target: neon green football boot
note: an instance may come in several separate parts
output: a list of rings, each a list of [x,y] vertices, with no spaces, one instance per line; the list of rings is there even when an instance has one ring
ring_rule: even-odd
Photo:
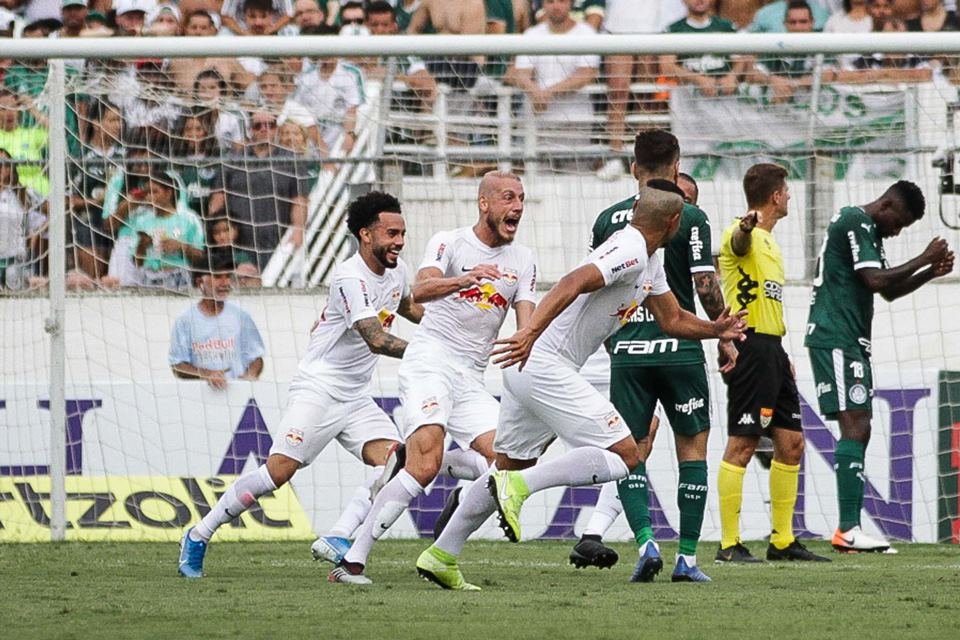
[[[458,566],[456,557],[432,545],[418,556],[416,564],[417,571],[420,576],[444,589],[463,591],[481,591],[480,587],[466,582]]]
[[[516,471],[497,471],[489,478],[488,487],[493,497],[497,507],[500,527],[511,542],[518,542],[521,538],[520,522],[519,518],[521,509],[524,502],[530,494],[528,486],[520,473]]]

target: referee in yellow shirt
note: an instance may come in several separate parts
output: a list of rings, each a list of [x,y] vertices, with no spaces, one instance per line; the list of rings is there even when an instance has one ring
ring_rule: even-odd
[[[778,165],[765,163],[752,166],[745,175],[743,185],[749,211],[725,230],[722,236],[719,263],[725,298],[735,312],[746,308],[748,328],[745,340],[738,343],[739,354],[736,367],[724,376],[728,389],[728,441],[717,477],[721,520],[721,544],[716,556],[716,562],[762,563],[740,541],[739,517],[741,509],[744,473],[762,435],[770,436],[774,445],[774,455],[770,470],[770,489],[772,530],[766,556],[770,560],[830,561],[809,551],[793,536],[792,521],[797,494],[800,463],[804,450],[799,399],[793,367],[781,343],[785,330],[782,300],[785,277],[782,254],[772,232],[778,221],[787,215],[790,196],[786,181],[787,171]]]

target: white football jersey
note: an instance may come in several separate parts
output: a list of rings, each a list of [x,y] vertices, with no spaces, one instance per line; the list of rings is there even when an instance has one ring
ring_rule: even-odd
[[[669,291],[659,251],[648,258],[646,240],[636,227],[629,225],[614,234],[589,254],[582,264],[593,264],[601,271],[605,284],[603,288],[580,296],[551,323],[534,345],[534,351],[546,354],[558,354],[575,365],[579,369],[606,339],[626,324],[648,295],[660,295]]]
[[[358,253],[337,266],[334,271],[327,304],[311,334],[307,350],[291,383],[291,390],[319,389],[339,399],[347,400],[366,395],[378,355],[370,351],[369,347],[353,326],[358,320],[377,317],[385,331],[390,331],[401,299],[407,294],[407,266],[401,259],[395,268],[386,270],[382,277],[371,271]]]
[[[528,247],[515,243],[494,248],[488,246],[479,240],[471,227],[465,227],[453,231],[441,232],[433,236],[427,245],[420,269],[434,267],[440,270],[444,277],[459,277],[479,264],[494,264],[503,276],[498,281],[484,281],[425,304],[425,312],[413,341],[426,338],[440,341],[452,354],[462,356],[478,369],[484,369],[508,310],[515,303],[521,301],[536,302],[536,267],[534,254]]]

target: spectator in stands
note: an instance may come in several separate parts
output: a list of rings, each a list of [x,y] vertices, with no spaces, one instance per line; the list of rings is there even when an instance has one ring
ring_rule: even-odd
[[[223,26],[228,31],[238,35],[267,35],[295,33],[295,28],[285,29],[292,19],[293,13],[293,7],[290,0],[224,0],[220,13]]]
[[[249,263],[243,263],[236,266],[235,274],[237,279],[238,286],[245,289],[254,288],[260,288],[262,285],[262,278],[255,264]]]
[[[396,12],[396,18],[400,32],[405,33],[409,33],[408,29],[414,14],[420,8],[421,0],[390,0]],[[429,33],[429,28],[425,30]]]
[[[318,27],[326,24],[326,16],[318,0],[296,0],[293,4],[293,21],[299,31],[306,27]]]
[[[44,126],[26,126],[23,122],[28,111],[28,105],[33,105],[33,99],[5,88],[0,88],[0,149],[5,150],[16,160],[34,161],[30,164],[22,164],[18,167],[19,179],[23,184],[44,196],[48,193],[49,185],[43,165],[48,143],[48,132]]]
[[[146,16],[144,32],[144,35],[159,36],[177,36],[181,35],[181,15],[179,10],[176,5],[165,2],[152,8]]]
[[[338,22],[341,34],[362,35],[365,33],[360,29],[364,27],[365,19],[365,11],[363,3],[355,1],[343,3],[338,14]]]
[[[909,54],[905,55],[897,54],[892,55],[876,53],[871,55],[860,55],[844,56],[842,66],[846,73],[842,74],[843,80],[849,82],[920,82],[929,80],[933,74],[930,60],[926,57]],[[892,0],[867,0],[867,10],[871,18],[874,32],[906,32],[906,23],[895,15]]]
[[[324,144],[332,151],[340,140],[340,154],[349,154],[356,141],[357,108],[363,103],[363,77],[360,68],[336,58],[317,58],[313,67],[304,71],[296,80],[296,89],[292,97],[295,102],[307,108],[313,116]],[[305,29],[309,35],[329,35],[336,32],[327,27]]]
[[[30,232],[41,228],[45,220],[44,211],[46,204],[42,196],[26,186],[21,182],[17,166],[14,162],[11,154],[4,149],[0,149],[0,289],[20,289],[26,286],[28,277],[32,275],[28,260],[30,247],[37,242],[40,233]]]
[[[246,311],[227,301],[234,273],[234,264],[229,251],[210,250],[193,263],[192,280],[202,295],[200,301],[183,312],[174,322],[168,360],[175,377],[205,380],[212,389],[224,389],[229,379],[258,380],[263,368],[264,343],[254,321]]]
[[[574,0],[571,11],[571,15],[575,20],[587,22],[597,32],[601,33],[606,13],[606,6],[610,4],[609,0]],[[542,22],[545,18],[545,12],[543,6],[543,0],[533,0],[529,3],[533,16],[533,21],[537,23]],[[628,2],[634,2],[638,4],[638,9],[642,9],[639,3],[646,5],[650,0],[628,0]],[[515,6],[515,13],[519,18],[520,13]],[[524,0],[519,4],[527,4]],[[659,0],[652,0],[654,2],[659,2]]]
[[[732,23],[737,30],[744,29],[750,25],[757,10],[768,1],[766,0],[716,0],[715,5],[715,10],[720,17]]]
[[[777,33],[789,31],[785,28],[788,0],[776,0],[759,9],[755,14],[748,31],[758,33]],[[815,0],[810,0],[809,7],[813,16],[814,30],[819,31],[823,29],[830,16],[829,9]]]
[[[222,250],[229,249],[231,256],[236,267],[249,264],[255,273],[259,274],[256,264],[255,255],[238,247],[239,232],[236,226],[232,224],[228,217],[220,217],[210,221],[208,227],[209,249],[214,250],[218,249]]]
[[[676,0],[608,0],[604,3],[585,2],[585,20],[592,22],[592,16],[603,16],[603,32],[614,34],[660,33],[668,25],[685,15],[682,4],[678,13]],[[647,56],[612,55],[605,58],[604,65],[606,74],[607,94],[608,140],[612,153],[619,154],[624,149],[625,121],[630,95],[630,85],[633,80],[652,82],[658,75],[658,62],[655,57]],[[626,167],[622,158],[611,158],[602,165],[598,173],[601,179],[612,180],[624,175]]]
[[[867,0],[843,0],[843,11],[835,13],[828,19],[823,30],[828,33],[867,33],[873,31],[873,20],[867,9]]]
[[[744,59],[722,55],[665,55],[660,57],[661,71],[664,75],[675,77],[680,83],[696,85],[703,96],[732,95],[737,89],[739,75],[748,67]],[[736,33],[732,23],[714,15],[713,0],[684,0],[688,10],[687,17],[672,24],[666,29],[670,33]]]
[[[772,103],[788,102],[798,90],[809,88],[812,84],[815,67],[815,55],[785,55],[773,57],[762,57],[754,64],[754,69],[747,74],[748,82],[769,86]],[[814,16],[811,7],[806,0],[789,0],[784,19],[784,27],[788,33],[808,33],[814,30]]]
[[[255,76],[241,65],[236,57],[211,57],[207,58],[177,58],[170,61],[168,71],[180,92],[188,93],[192,91],[194,81],[199,73],[207,69],[214,69],[227,81],[230,95],[243,91],[254,81]],[[217,28],[213,14],[205,10],[197,10],[187,14],[184,20],[184,35],[189,36],[204,37],[217,36]]]
[[[221,148],[226,151],[241,152],[245,138],[244,131],[245,127],[242,114],[236,110],[228,108],[226,101],[228,90],[227,83],[216,69],[206,69],[197,75],[193,85],[194,95],[199,104],[207,108],[214,127],[215,136]]]
[[[518,56],[504,81],[523,90],[539,123],[538,136],[550,147],[572,151],[589,143],[593,108],[589,96],[579,93],[580,89],[595,81],[599,65],[599,56],[591,55],[567,56],[546,55],[542,56]],[[562,36],[579,36],[593,34],[593,29],[585,23],[574,21],[570,14],[571,0],[544,0],[545,20],[526,31],[524,35],[535,37],[547,35]],[[575,158],[572,168],[581,169],[582,158]],[[571,166],[567,163],[560,166]]]
[[[212,218],[227,216],[238,229],[237,246],[253,253],[256,257],[258,269],[263,270],[287,230],[291,231],[289,239],[293,247],[301,247],[306,216],[308,174],[303,162],[298,162],[290,152],[276,147],[277,120],[274,114],[264,111],[258,111],[251,114],[250,139],[246,149],[247,160],[240,162],[224,162],[214,182],[210,203],[210,214]]]
[[[955,12],[947,11],[942,0],[921,0],[920,5],[921,13],[916,17],[906,20],[906,26],[908,31],[916,32],[920,31],[931,32],[954,31],[960,30],[960,26]]]
[[[413,110],[428,111],[432,109],[437,90],[437,84],[421,59],[414,56],[399,57],[395,79],[408,87],[416,101]],[[395,9],[385,0],[375,0],[366,6],[366,26],[373,36],[399,34],[399,26],[397,22]],[[367,59],[363,70],[368,79],[382,80],[386,71],[384,59]]]
[[[294,74],[284,65],[280,63],[270,63],[256,80],[252,88],[252,97],[260,106],[278,113],[282,110],[294,88]]]
[[[117,27],[117,35],[126,36],[142,36],[146,21],[147,13],[155,9],[156,5],[155,0],[114,0],[115,20]]]
[[[131,213],[129,223],[136,236],[136,240],[133,252],[134,260],[140,268],[140,285],[145,286],[157,286],[174,290],[182,290],[189,286],[190,280],[188,271],[190,262],[201,257],[204,249],[204,234],[201,221],[194,212],[178,204],[176,178],[173,173],[154,167],[151,171],[148,184],[147,202]]]
[[[84,152],[81,159],[71,157],[68,165],[71,181],[68,190],[68,238],[72,238],[75,266],[95,280],[107,274],[107,266],[114,239],[103,225],[102,211],[108,180],[122,167],[124,150],[121,141],[123,122],[119,109],[109,101],[97,99],[90,106],[87,113]]]
[[[215,133],[210,111],[201,107],[196,107],[180,120],[174,131],[173,138],[173,156],[174,169],[182,179],[185,190],[185,201],[188,207],[197,213],[205,221],[208,217],[208,206],[213,183],[218,171],[220,149]]]
[[[444,0],[421,0],[406,30],[410,34],[435,32],[441,34],[455,35],[464,34],[484,34],[486,30],[486,14],[484,0],[459,0],[455,3]],[[428,69],[437,82],[443,83],[461,92],[472,88],[478,79],[484,60],[481,55],[470,58],[449,57],[428,59],[426,63]],[[471,112],[473,107],[471,99],[469,107]]]

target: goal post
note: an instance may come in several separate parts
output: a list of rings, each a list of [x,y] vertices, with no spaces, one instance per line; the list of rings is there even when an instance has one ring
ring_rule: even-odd
[[[841,206],[868,203],[899,178],[917,182],[927,196],[927,215],[885,247],[896,265],[921,252],[934,234],[960,245],[957,190],[953,187],[957,90],[947,73],[934,72],[925,82],[838,83],[822,75],[831,56],[855,53],[960,57],[960,45],[951,34],[746,34],[731,36],[469,36],[158,38],[3,40],[3,57],[50,62],[45,88],[18,104],[20,122],[28,122],[34,108],[46,119],[47,230],[34,230],[36,241],[50,243],[34,290],[0,290],[4,369],[0,375],[0,541],[81,540],[174,540],[212,505],[227,482],[265,457],[311,326],[324,308],[331,269],[356,248],[345,226],[346,205],[359,194],[377,188],[399,195],[409,231],[403,258],[415,270],[432,233],[474,223],[478,175],[490,168],[516,171],[528,197],[519,240],[536,250],[544,289],[583,259],[596,214],[637,190],[626,169],[609,179],[598,177],[597,164],[631,158],[630,132],[645,127],[667,127],[681,140],[681,170],[695,177],[712,227],[712,252],[717,253],[721,231],[746,210],[740,181],[746,168],[759,161],[776,161],[789,169],[790,214],[775,230],[786,261],[787,351],[797,366],[807,444],[796,529],[806,535],[829,535],[837,512],[831,464],[838,429],[819,415],[810,366],[802,343],[813,268],[827,222]],[[877,398],[866,472],[868,527],[894,539],[958,542],[957,440],[960,284],[954,275],[890,305],[878,300],[874,327]],[[205,251],[223,231],[234,259],[257,268],[239,275],[230,300],[248,313],[264,337],[264,370],[256,381],[230,379],[223,390],[171,371],[171,334],[178,318],[200,300],[189,274],[118,288],[80,278],[73,251],[93,210],[114,251],[121,240],[104,208],[138,208],[153,190],[171,190],[170,210],[195,207]],[[744,80],[733,95],[708,97],[692,86],[632,77],[624,147],[613,149],[607,131],[609,90],[602,73],[576,92],[589,111],[546,123],[523,90],[500,81],[463,88],[440,84],[429,104],[398,77],[409,71],[409,57],[669,55],[816,56],[811,85],[786,100],[775,99],[768,85]],[[231,540],[304,539],[324,532],[371,472],[335,443],[291,484],[218,535]],[[283,65],[297,59],[350,59],[348,75],[372,57],[392,60],[383,77],[359,79],[356,125],[315,137],[303,126],[304,145],[319,152],[257,156],[248,150],[261,131],[313,119],[316,112],[269,101],[271,73],[290,97],[298,74]],[[179,68],[151,61],[201,57],[262,59],[249,86],[227,77],[216,104],[195,89],[149,83],[145,74]],[[546,492],[528,504],[529,530],[546,537],[568,537],[583,527],[597,492],[586,488]],[[657,535],[668,538],[677,533],[675,457],[671,432],[663,429],[649,463]],[[745,481],[744,538],[759,538],[769,533],[767,476],[753,464]],[[427,535],[454,482],[441,477],[390,535]],[[708,348],[713,424],[709,454],[711,486],[725,439],[725,388],[712,362],[713,346]],[[389,414],[398,409],[397,362],[383,357],[374,376],[373,394]],[[284,206],[285,221],[243,219],[267,183]],[[230,235],[237,220],[254,230],[275,224],[269,256]],[[711,490],[703,537],[711,541],[720,532],[716,496]],[[127,235],[126,257],[155,241],[139,228]],[[203,126],[216,143],[202,153],[187,131]],[[303,241],[296,244],[295,207],[303,207]],[[399,320],[395,331],[408,339],[416,328]],[[489,370],[487,385],[499,393],[499,371]],[[37,159],[12,159],[17,167],[37,166]],[[626,525],[618,524],[612,537],[626,537]],[[196,226],[184,226],[183,245]],[[91,62],[77,72],[73,59]]]

